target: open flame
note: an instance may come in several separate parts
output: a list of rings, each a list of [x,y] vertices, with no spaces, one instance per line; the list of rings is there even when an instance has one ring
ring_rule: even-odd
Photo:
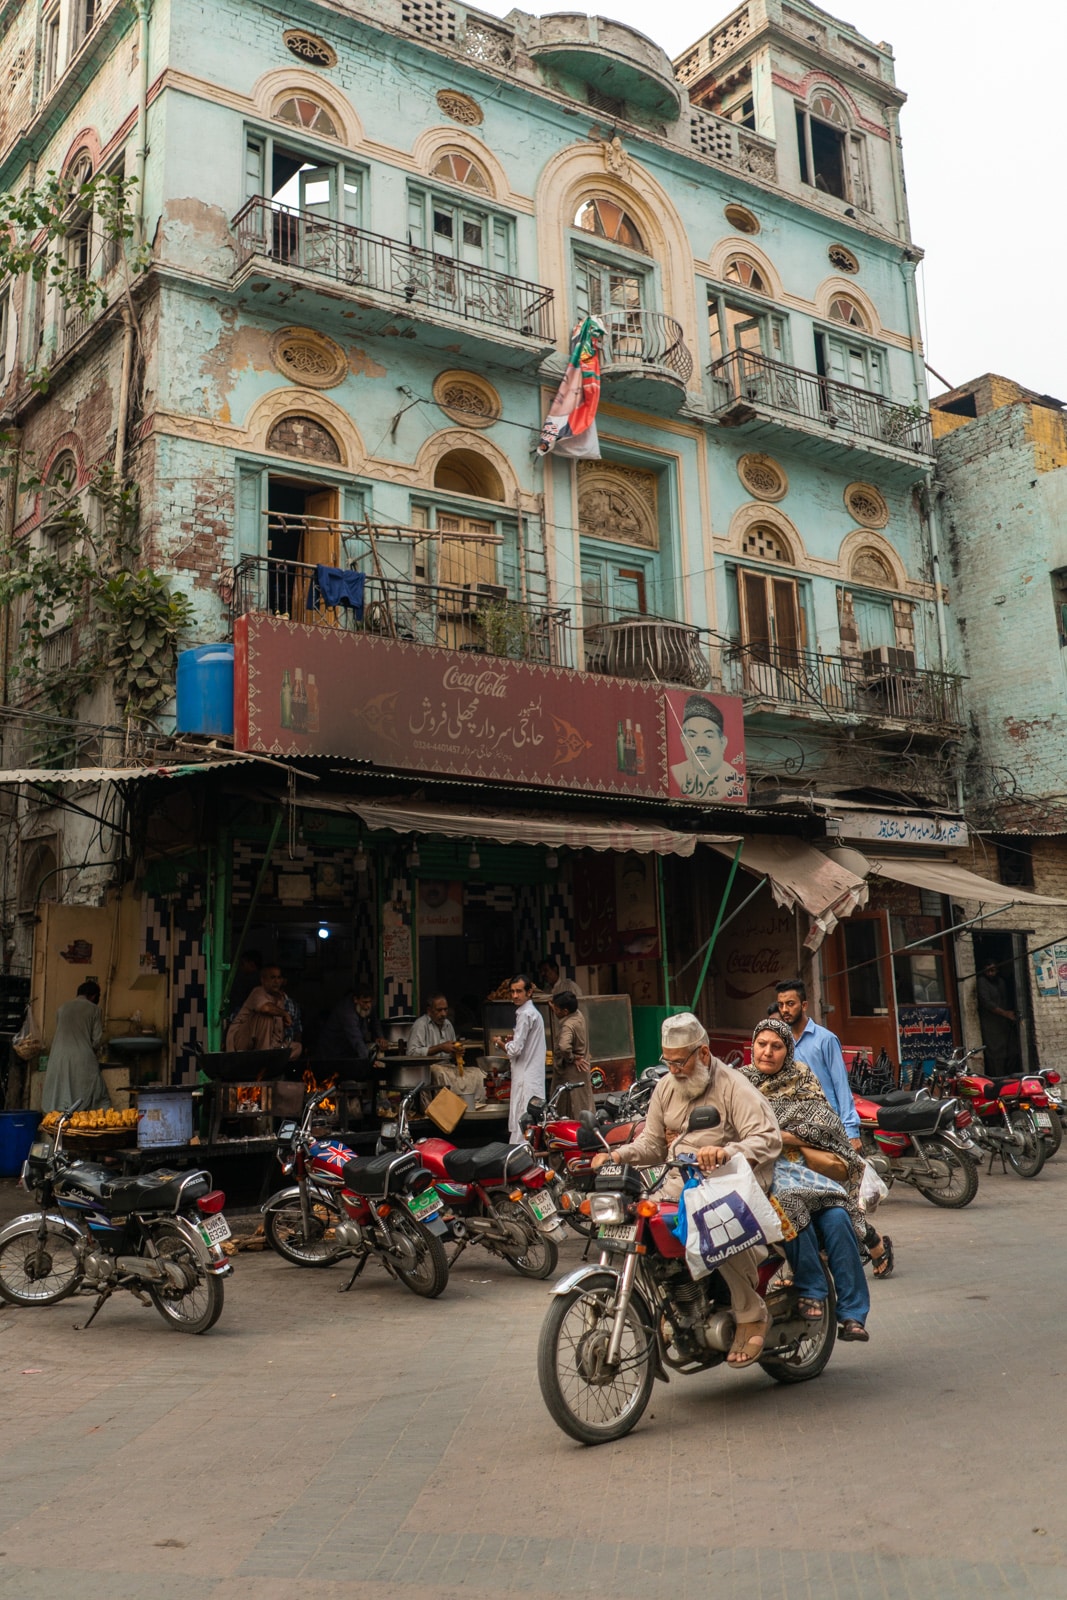
[[[338,1074],[334,1072],[327,1079],[319,1080],[310,1068],[306,1068],[303,1073],[303,1080],[305,1091],[309,1095],[320,1090],[334,1088],[339,1082]],[[328,1099],[321,1102],[320,1109],[324,1112],[331,1114],[335,1113],[338,1109],[336,1101],[332,1099]]]
[[[266,1086],[257,1083],[235,1085],[235,1110],[240,1113],[249,1113],[262,1112],[265,1108],[267,1097],[264,1092]]]

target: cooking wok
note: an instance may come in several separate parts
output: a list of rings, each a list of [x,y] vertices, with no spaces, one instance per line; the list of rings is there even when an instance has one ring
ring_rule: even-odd
[[[197,1063],[212,1081],[230,1083],[260,1081],[272,1081],[285,1076],[292,1063],[288,1047],[282,1049],[203,1053],[197,1057]]]

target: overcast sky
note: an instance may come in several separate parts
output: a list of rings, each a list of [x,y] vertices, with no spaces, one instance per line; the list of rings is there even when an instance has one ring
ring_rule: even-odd
[[[913,236],[926,253],[919,284],[925,312],[927,361],[954,386],[989,370],[1012,377],[1032,388],[1067,399],[1067,300],[1063,292],[1067,226],[1067,145],[1062,67],[1067,39],[1067,7],[1062,0],[1034,0],[1019,9],[987,0],[845,0],[826,9],[875,41],[888,40],[895,52],[897,82],[909,96],[901,118]],[[650,34],[673,58],[730,11],[732,6],[697,0],[669,0],[657,7],[644,0],[606,0],[595,9]],[[559,0],[518,0],[520,9],[540,15],[569,8]],[[503,17],[513,7],[510,0],[477,0],[480,8]],[[931,376],[931,393],[941,387]]]

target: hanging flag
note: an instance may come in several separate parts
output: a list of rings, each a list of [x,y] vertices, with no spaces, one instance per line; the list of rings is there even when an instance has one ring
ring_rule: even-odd
[[[551,405],[540,436],[537,453],[543,456],[551,452],[572,458],[601,459],[595,420],[600,394],[600,362],[601,344],[606,328],[596,317],[586,317],[574,332],[568,368]]]

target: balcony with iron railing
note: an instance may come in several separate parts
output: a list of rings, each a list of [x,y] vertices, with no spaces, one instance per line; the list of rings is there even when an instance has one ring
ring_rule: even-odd
[[[231,221],[236,247],[235,281],[242,283],[260,276],[281,277],[296,290],[295,304],[302,293],[314,294],[318,285],[344,297],[346,326],[368,332],[384,331],[383,311],[391,322],[402,319],[420,322],[423,342],[454,345],[459,331],[473,347],[493,349],[495,359],[522,365],[535,364],[554,344],[553,290],[476,264],[468,263],[262,197],[254,197]]]
[[[235,568],[230,608],[233,616],[259,614],[411,644],[526,661],[547,666],[576,666],[568,610],[511,599],[503,585],[482,583],[450,584],[364,575],[359,603],[329,605],[320,588],[320,569],[316,565],[267,557],[246,557]]]
[[[825,462],[855,460],[857,450],[868,453],[884,463],[892,463],[914,476],[916,457],[926,463],[933,453],[930,417],[921,407],[897,403],[877,393],[779,362],[756,351],[738,349],[715,362],[709,368],[712,412],[723,426],[743,429],[747,438],[773,443],[786,430],[793,449],[802,443]]]
[[[819,652],[739,645],[722,647],[721,674],[724,692],[741,695],[748,703],[761,702],[774,711],[818,717],[838,717],[906,725],[912,733],[928,732],[931,737],[944,737],[946,733],[962,729],[965,723],[962,694],[962,676],[912,666],[885,666],[860,658],[828,655]]]
[[[606,329],[602,350],[602,377],[612,398],[624,400],[641,408],[664,412],[677,411],[685,397],[686,387],[694,369],[693,358],[685,343],[682,325],[672,317],[656,311],[636,309],[606,313],[601,317]]]

